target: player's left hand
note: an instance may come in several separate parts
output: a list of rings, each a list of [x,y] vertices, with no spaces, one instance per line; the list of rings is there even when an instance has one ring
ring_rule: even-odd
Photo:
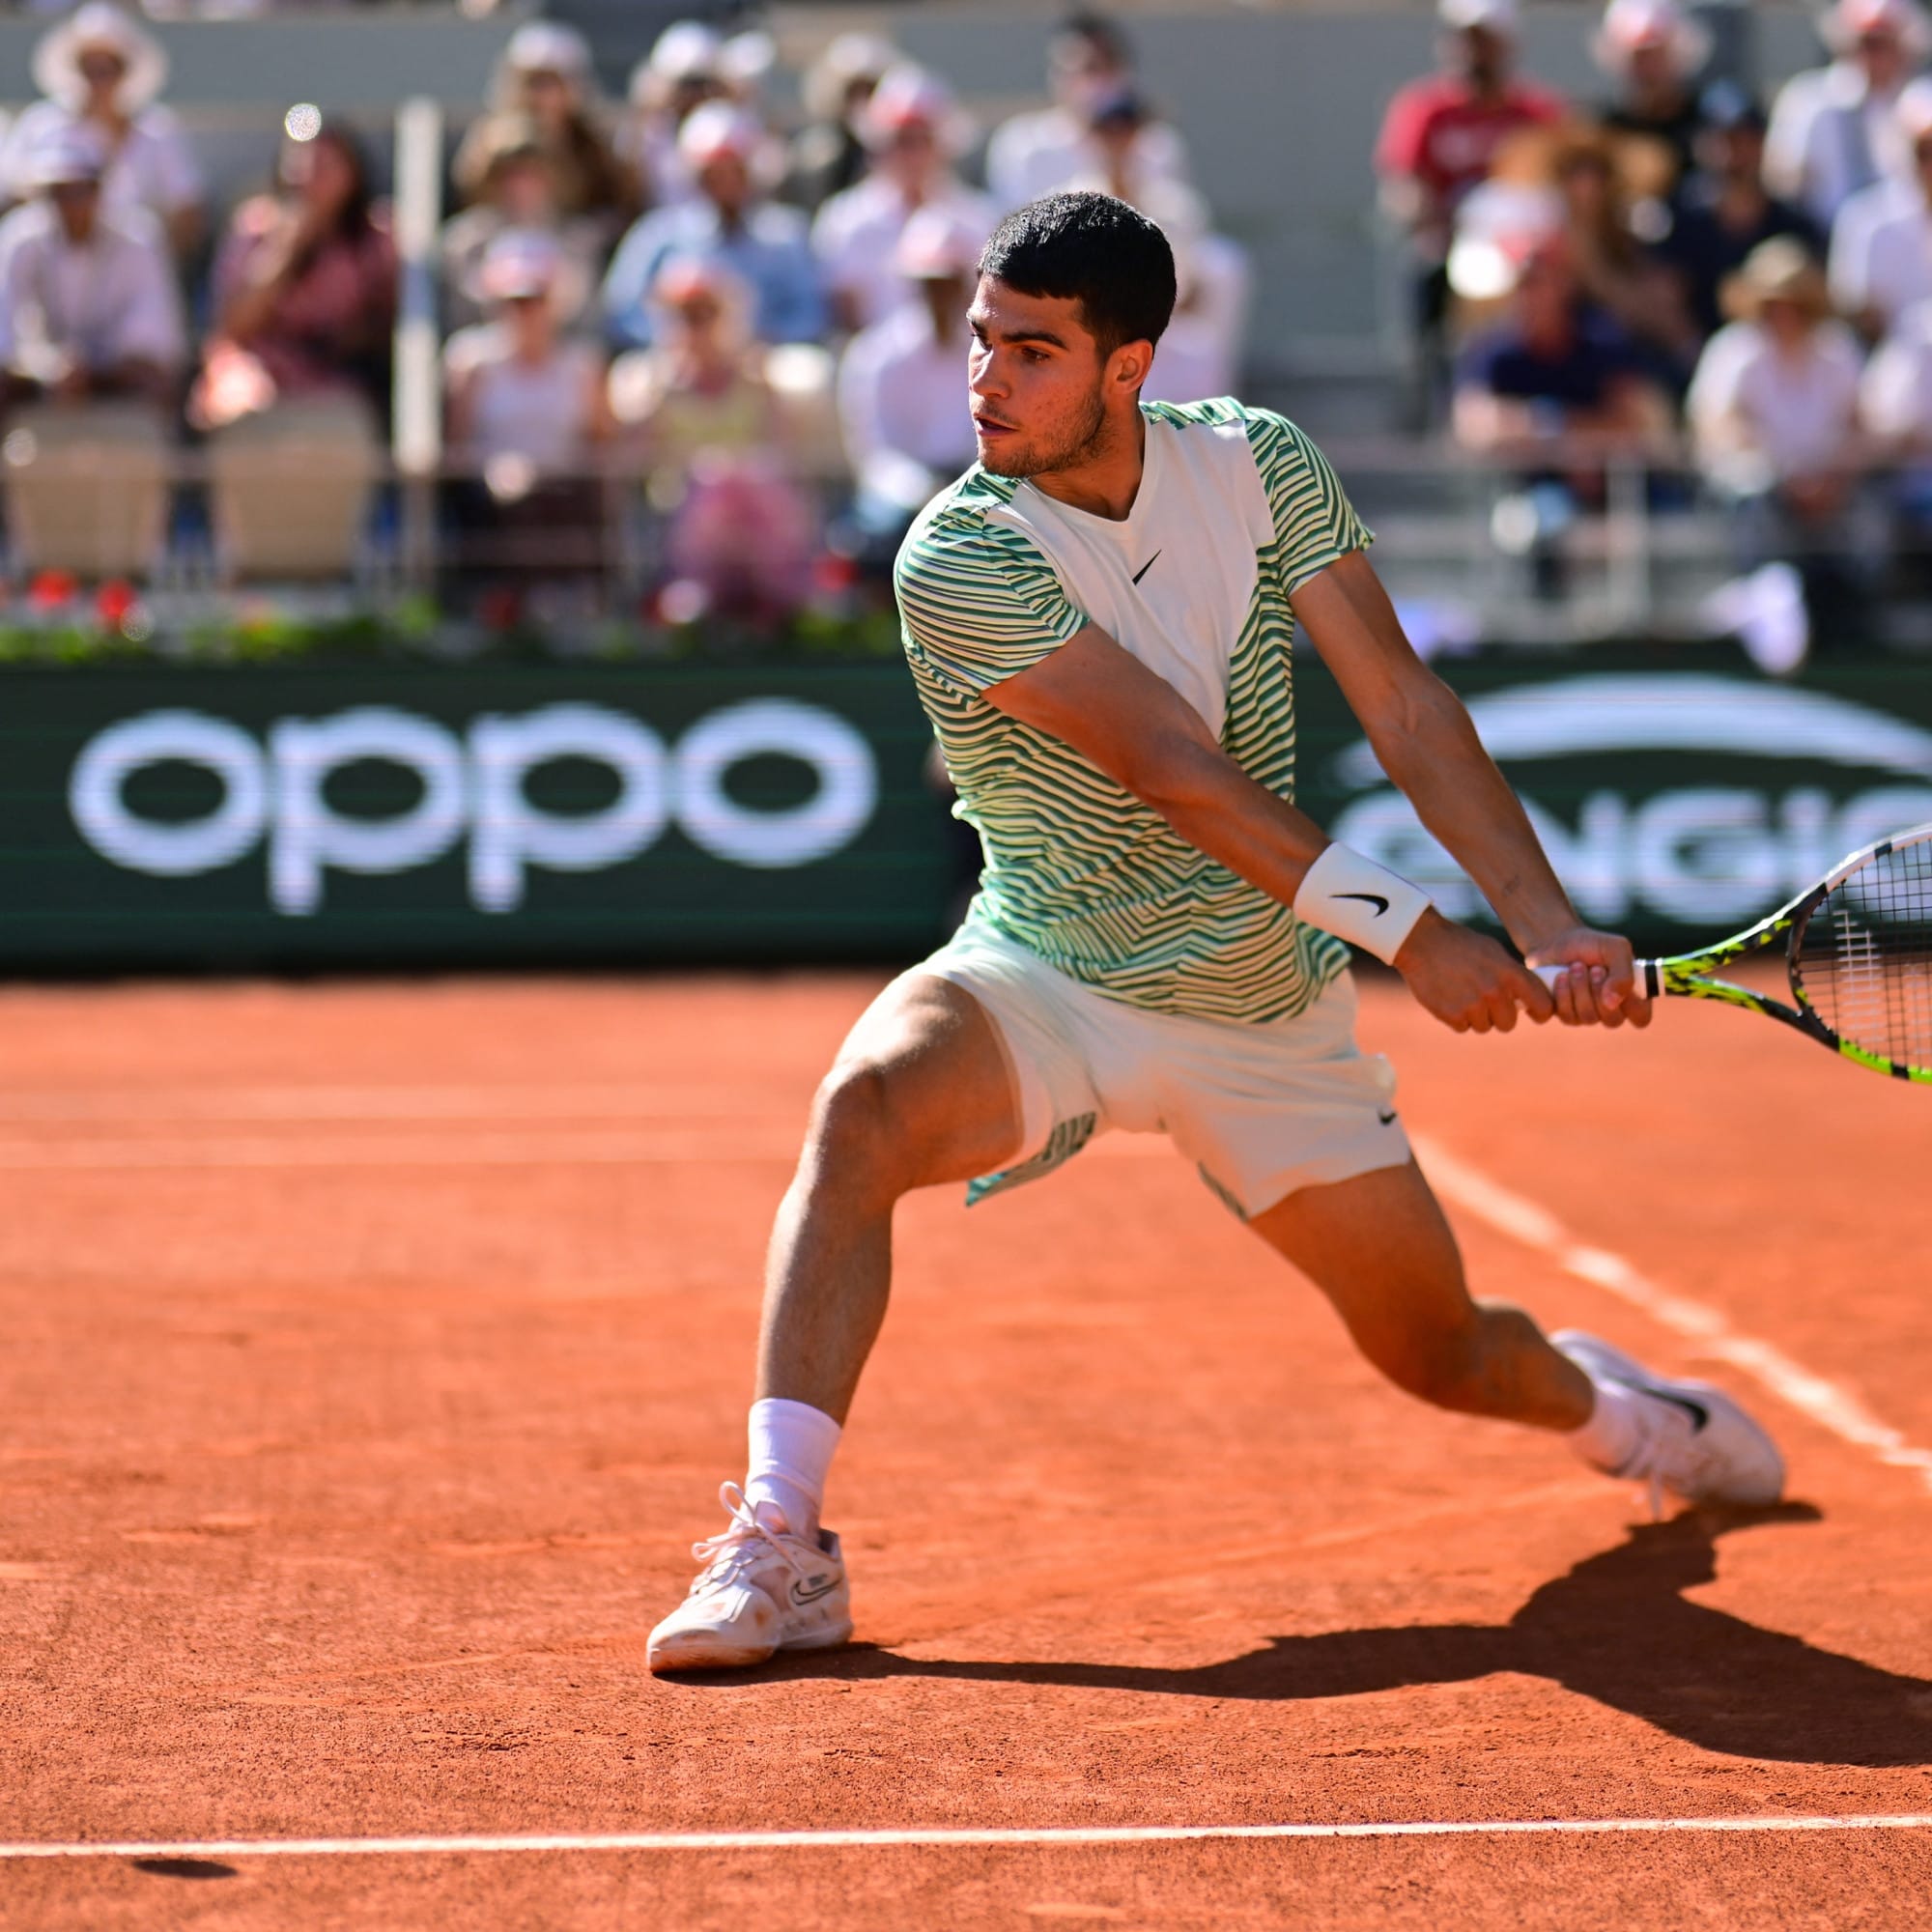
[[[1525,953],[1529,966],[1567,966],[1570,970],[1552,986],[1558,1020],[1569,1026],[1600,1025],[1610,1029],[1629,1023],[1639,1028],[1649,1025],[1653,1009],[1635,980],[1634,949],[1623,936],[1579,926],[1555,934]]]

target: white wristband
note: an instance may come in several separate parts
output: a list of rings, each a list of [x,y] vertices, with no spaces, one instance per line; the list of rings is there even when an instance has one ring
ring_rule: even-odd
[[[1432,902],[1428,895],[1412,883],[1338,841],[1326,846],[1306,874],[1292,905],[1296,918],[1331,933],[1389,964]]]

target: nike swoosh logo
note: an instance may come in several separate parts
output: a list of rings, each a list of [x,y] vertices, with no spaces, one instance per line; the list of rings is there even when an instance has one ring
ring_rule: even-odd
[[[1162,552],[1157,550],[1132,578],[1132,582],[1137,586]]]
[[[1392,1109],[1378,1110],[1378,1123],[1385,1125],[1394,1123],[1398,1118],[1397,1112]]]
[[[802,1582],[794,1581],[791,1591],[792,1602],[800,1605],[807,1605],[830,1594],[837,1589],[838,1580],[835,1576],[828,1578],[814,1579],[814,1586],[808,1589]]]
[[[1708,1425],[1711,1415],[1706,1407],[1693,1400],[1654,1385],[1646,1384],[1633,1384],[1643,1393],[1684,1410],[1691,1419],[1694,1433],[1701,1433]]]
[[[1378,917],[1389,909],[1389,901],[1383,896],[1366,893],[1345,893],[1331,895],[1331,898],[1338,900],[1345,899],[1358,900],[1372,905],[1375,909],[1374,916]]]

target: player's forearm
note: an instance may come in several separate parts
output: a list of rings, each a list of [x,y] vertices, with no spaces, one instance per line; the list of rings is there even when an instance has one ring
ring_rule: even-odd
[[[1283,904],[1292,904],[1305,873],[1330,840],[1315,820],[1255,781],[1215,744],[1180,740],[1166,744],[1130,777],[1129,786],[1172,826],[1180,838]]]
[[[1387,774],[1411,801],[1422,822],[1469,873],[1520,949],[1526,951],[1578,923],[1522,807],[1480,741],[1463,704],[1443,686],[1436,696],[1416,710],[1404,732],[1375,746]]]

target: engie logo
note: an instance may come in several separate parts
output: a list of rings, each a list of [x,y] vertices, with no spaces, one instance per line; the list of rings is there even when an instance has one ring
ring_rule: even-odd
[[[1816,882],[1839,858],[1889,833],[1932,818],[1932,732],[1886,713],[1827,695],[1700,675],[1609,674],[1540,682],[1476,696],[1467,707],[1487,749],[1526,789],[1522,801],[1565,886],[1585,918],[1612,923],[1643,910],[1677,924],[1703,928],[1744,923]],[[1379,788],[1352,801],[1332,825],[1333,835],[1426,887],[1448,917],[1468,918],[1488,912],[1476,889],[1397,792]],[[1836,768],[1867,774],[1865,787],[1847,793],[1850,779],[1788,788],[1715,783],[1665,789],[1647,779],[1645,755],[1670,753]],[[1629,760],[1630,781],[1584,792],[1573,826],[1534,798],[1531,761],[1596,755]],[[1334,770],[1345,790],[1359,793],[1382,778],[1372,749],[1363,741],[1341,755]],[[1912,782],[1868,783],[1873,773]]]
[[[462,736],[423,716],[381,706],[274,723],[263,743],[234,723],[190,710],[156,710],[109,726],[86,745],[71,772],[68,797],[73,821],[97,853],[131,870],[169,877],[199,874],[238,862],[267,838],[270,899],[281,913],[306,916],[322,907],[327,871],[389,875],[435,862],[468,833],[469,891],[477,910],[501,915],[521,905],[529,867],[586,872],[622,864],[648,849],[673,821],[700,849],[728,864],[764,869],[799,867],[834,854],[865,829],[877,804],[877,773],[871,750],[856,728],[827,709],[786,699],[760,699],[730,706],[699,720],[671,746],[635,717],[601,706],[559,703],[518,716],[479,715]],[[144,817],[129,808],[126,789],[136,772],[168,761],[202,766],[220,781],[221,799],[206,815],[181,823]],[[331,808],[326,790],[333,773],[374,759],[412,772],[422,792],[411,807],[385,818],[352,817]],[[595,811],[566,815],[538,809],[527,794],[534,770],[563,758],[591,760],[615,774],[617,797]],[[810,797],[781,810],[753,810],[730,797],[724,780],[734,764],[775,754],[809,766],[816,781]]]

